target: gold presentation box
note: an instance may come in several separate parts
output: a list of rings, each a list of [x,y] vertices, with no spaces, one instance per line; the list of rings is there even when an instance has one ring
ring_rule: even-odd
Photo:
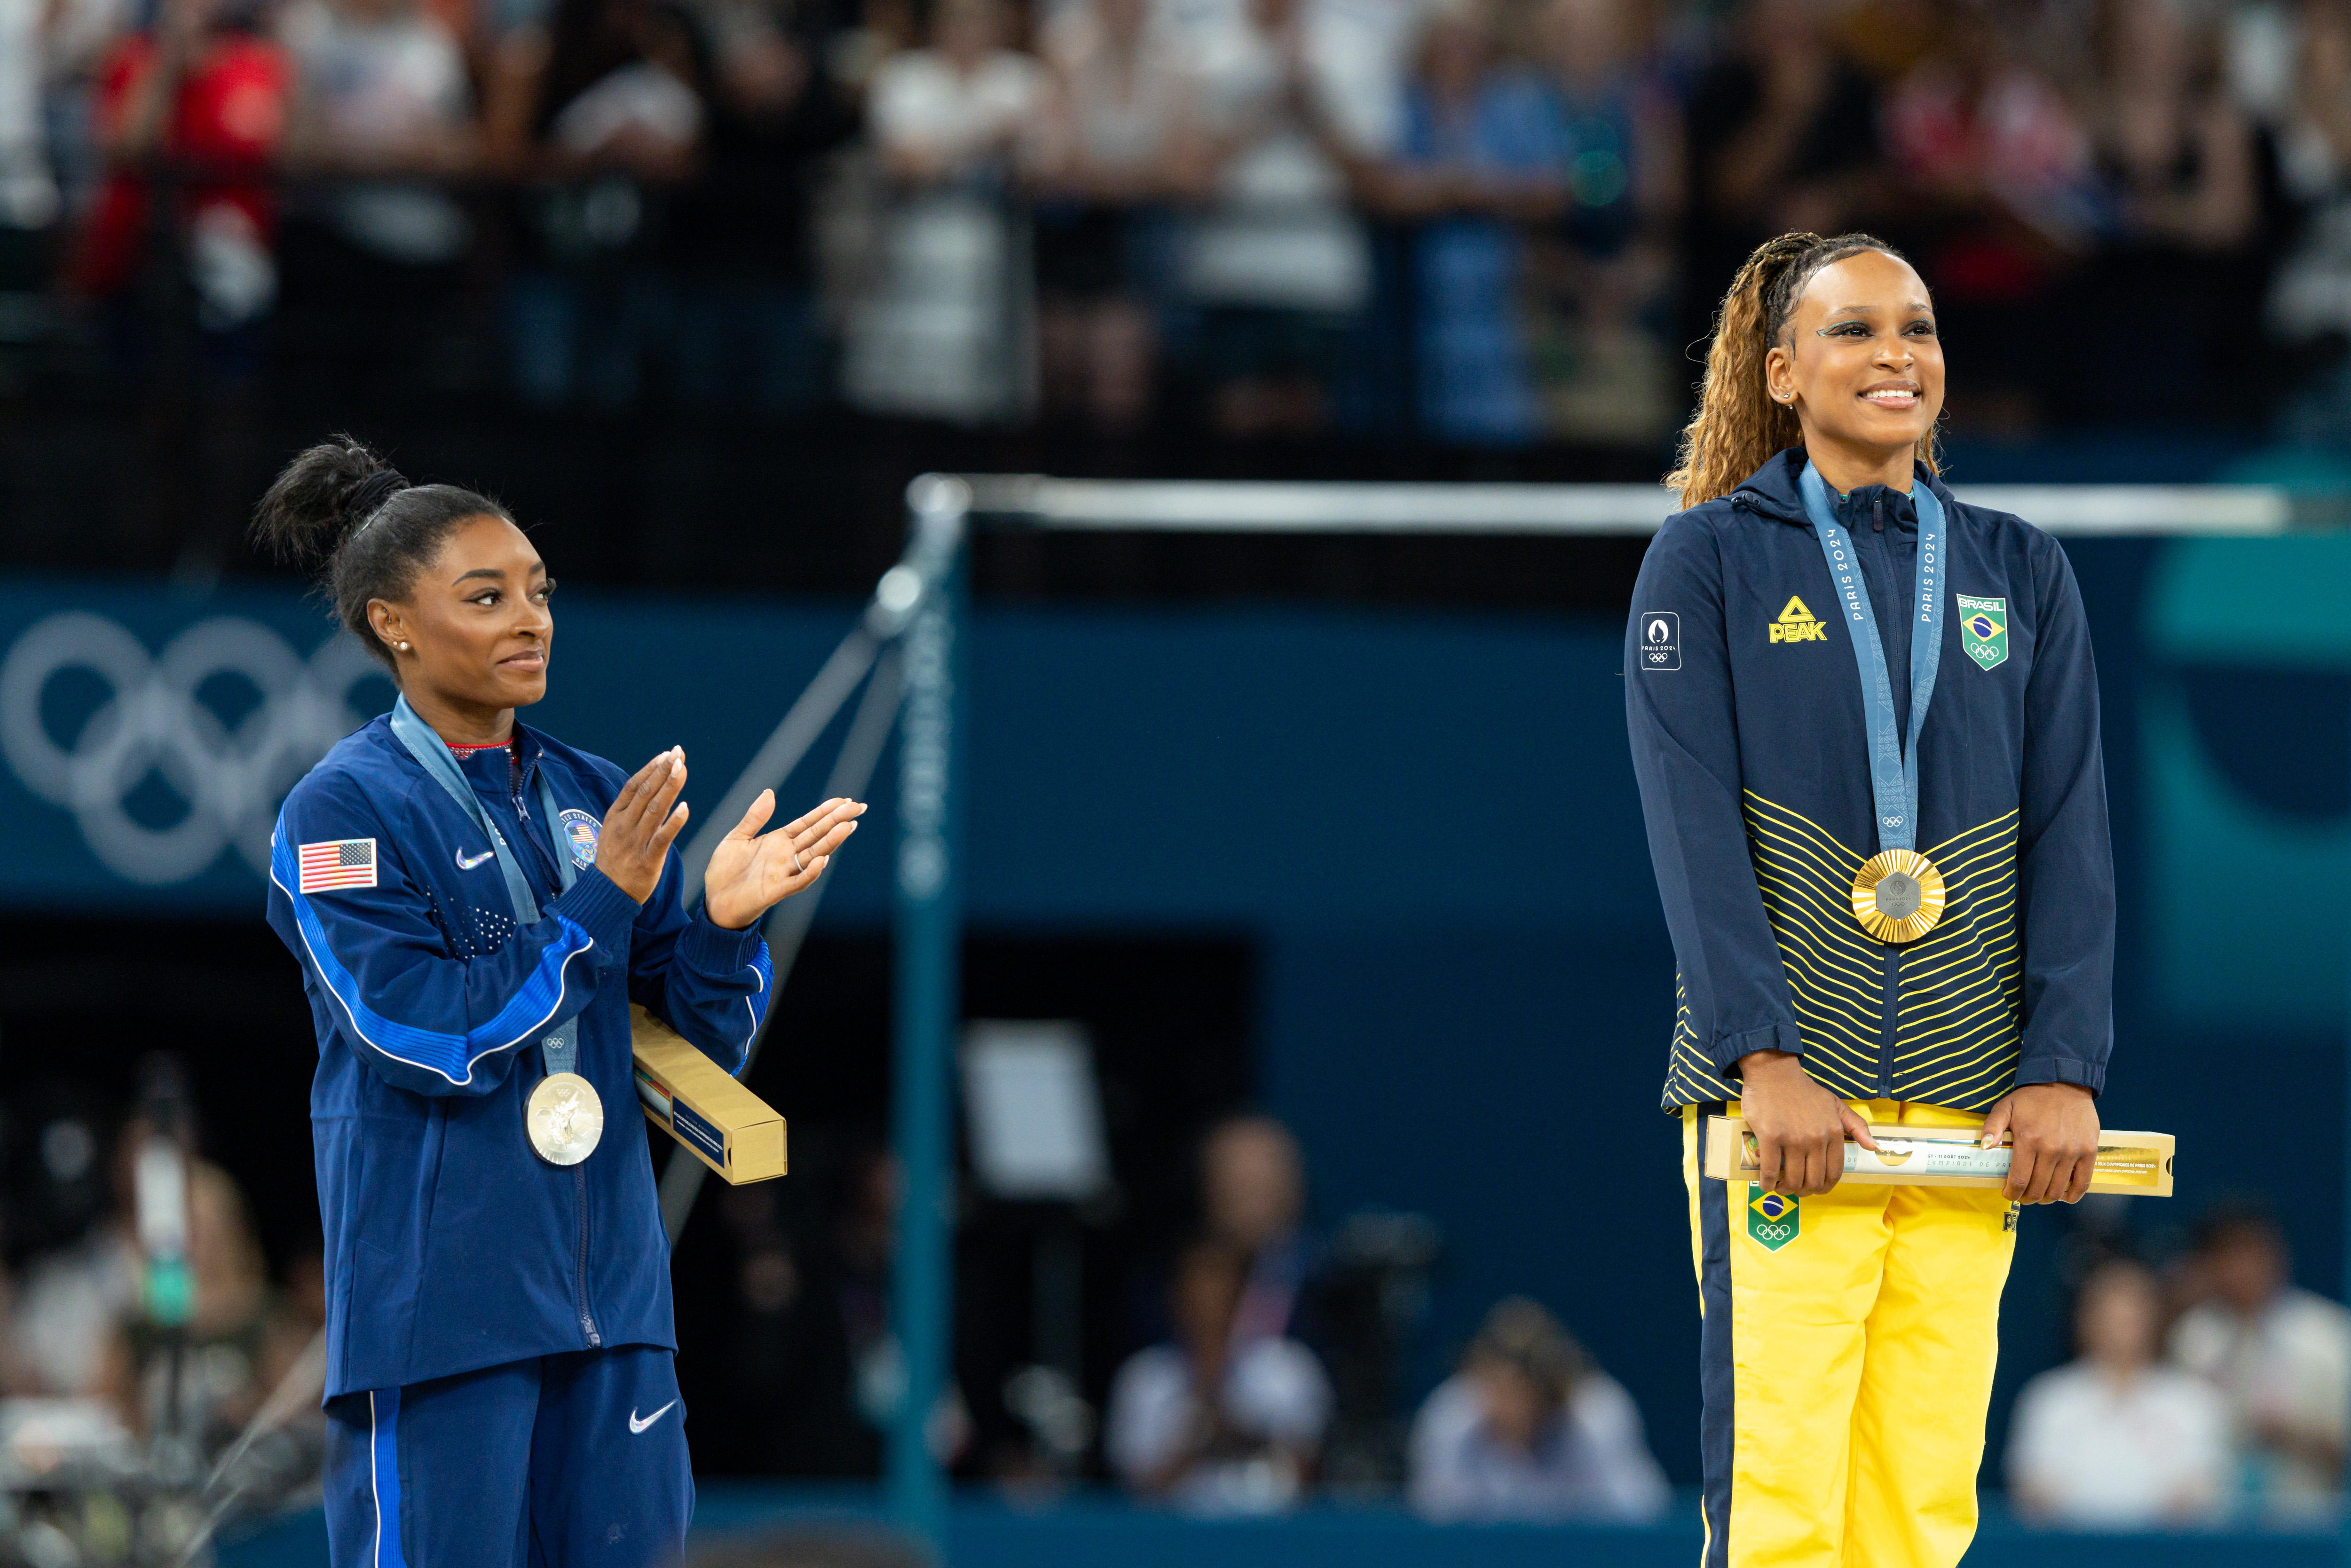
[[[1880,1150],[1875,1154],[1848,1140],[1844,1146],[1844,1182],[1873,1185],[1913,1185],[1991,1188],[2005,1184],[2012,1151],[2007,1145],[1989,1149],[1978,1147],[1979,1134],[1963,1128],[1928,1128],[1872,1124],[1870,1131]],[[2174,1136],[2166,1134],[2101,1130],[2090,1192],[2147,1197],[2170,1197],[2173,1190]],[[1753,1180],[1761,1168],[1756,1145],[1740,1117],[1709,1117],[1706,1176],[1718,1180]]]
[[[646,1116],[730,1184],[739,1185],[784,1176],[788,1170],[786,1119],[664,1022],[635,1004],[631,1005],[635,1087]]]

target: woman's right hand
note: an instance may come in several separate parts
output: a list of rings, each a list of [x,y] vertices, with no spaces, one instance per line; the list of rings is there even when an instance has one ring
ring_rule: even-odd
[[[1740,1112],[1746,1128],[1756,1138],[1760,1166],[1756,1185],[1792,1197],[1821,1195],[1834,1186],[1844,1173],[1844,1145],[1848,1137],[1872,1152],[1876,1148],[1865,1121],[1842,1100],[1810,1078],[1798,1055],[1766,1050],[1740,1058],[1738,1065],[1741,1084]]]
[[[682,747],[672,747],[650,759],[625,785],[606,814],[599,834],[595,863],[604,875],[641,905],[651,896],[660,878],[669,847],[688,819],[688,807],[677,799],[687,776]]]

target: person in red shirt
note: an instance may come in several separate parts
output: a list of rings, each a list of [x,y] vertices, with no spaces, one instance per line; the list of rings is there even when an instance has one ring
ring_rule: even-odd
[[[101,300],[131,294],[149,260],[148,247],[159,228],[151,207],[160,190],[176,207],[168,229],[183,254],[198,323],[211,337],[237,338],[266,314],[277,291],[273,249],[277,213],[270,175],[284,136],[292,69],[284,50],[258,30],[258,5],[252,0],[166,0],[156,26],[121,40],[100,70],[98,131],[114,170],[90,216],[74,273],[80,291]]]

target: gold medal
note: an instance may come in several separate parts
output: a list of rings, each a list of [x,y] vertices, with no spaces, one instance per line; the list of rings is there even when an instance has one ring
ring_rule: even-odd
[[[533,1090],[527,1107],[527,1128],[536,1153],[555,1166],[569,1166],[583,1161],[597,1146],[604,1125],[604,1111],[596,1090],[583,1076],[569,1071],[550,1074]]]
[[[1856,875],[1851,892],[1852,906],[1860,924],[1878,941],[1896,945],[1912,942],[1934,929],[1941,918],[1947,901],[1946,884],[1940,873],[1926,856],[1906,848],[1883,851],[1865,862]]]

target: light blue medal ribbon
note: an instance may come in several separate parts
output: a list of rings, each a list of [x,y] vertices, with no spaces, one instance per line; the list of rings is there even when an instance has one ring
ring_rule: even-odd
[[[1857,665],[1869,734],[1870,767],[1880,852],[1865,862],[1853,885],[1853,905],[1861,923],[1883,942],[1907,943],[1934,927],[1945,904],[1942,876],[1917,849],[1919,742],[1933,694],[1941,652],[1945,519],[1938,499],[1924,479],[1915,480],[1910,496],[1917,514],[1918,556],[1909,612],[1916,617],[1910,648],[1911,703],[1907,738],[1897,727],[1887,661],[1854,543],[1838,518],[1829,486],[1808,460],[1800,477],[1800,490],[1847,624]]]
[[[402,696],[398,697],[390,720],[392,731],[416,760],[487,836],[507,890],[518,926],[537,924],[542,915],[516,854],[477,798],[454,756],[438,735],[423,723]],[[576,882],[577,871],[566,848],[566,836],[552,788],[542,767],[537,777],[538,795],[563,890]],[[574,1016],[538,1040],[549,1079],[576,1074],[579,1021]],[[540,1096],[534,1094],[530,1113],[534,1145],[557,1164],[577,1163],[542,1145],[538,1125]],[[580,1159],[594,1147],[595,1134],[582,1129],[585,1145],[576,1155]],[[601,1132],[601,1107],[595,1116],[596,1134]]]

